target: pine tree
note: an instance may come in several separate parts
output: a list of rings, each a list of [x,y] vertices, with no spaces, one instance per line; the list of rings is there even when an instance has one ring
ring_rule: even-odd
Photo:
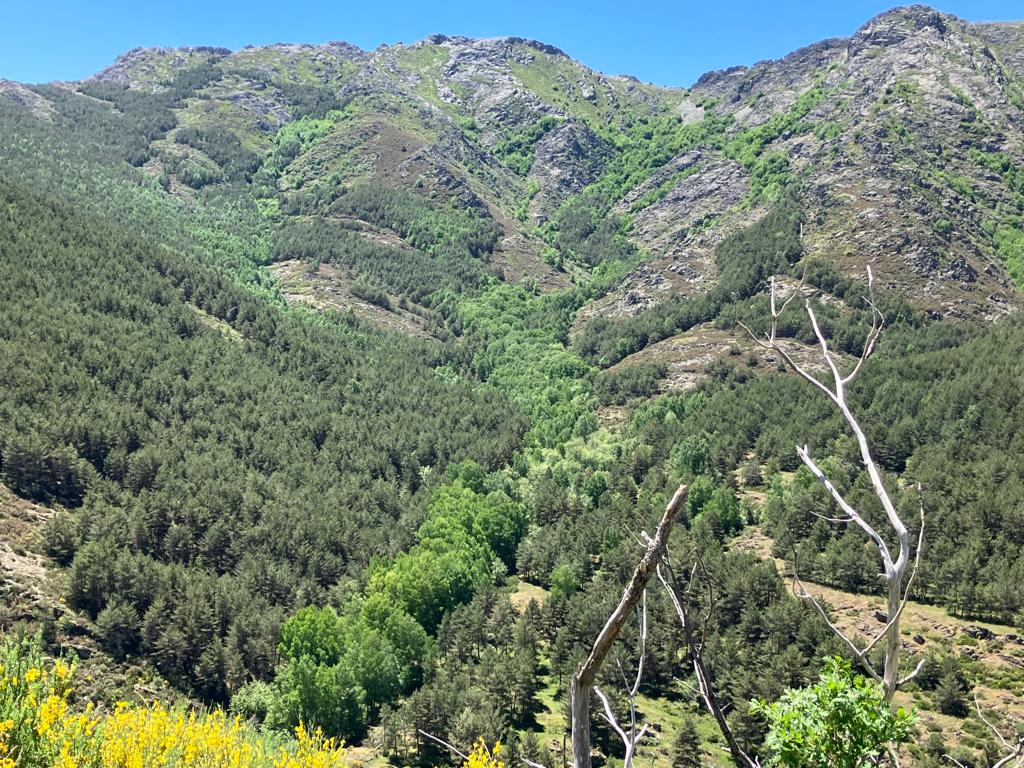
[[[542,746],[539,738],[534,731],[526,731],[523,736],[521,745],[523,757],[532,762],[544,764],[542,757]]]
[[[967,715],[967,706],[963,689],[955,672],[948,672],[940,678],[935,694],[936,707],[942,714],[959,717]]]
[[[700,745],[700,738],[693,718],[687,717],[680,725],[674,740],[673,747],[672,764],[673,768],[699,768],[703,765]]]

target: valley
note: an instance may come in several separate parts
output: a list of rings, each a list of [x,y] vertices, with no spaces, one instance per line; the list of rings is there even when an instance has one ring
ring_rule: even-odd
[[[781,766],[769,721],[751,701],[777,702],[818,682],[824,659],[854,655],[789,579],[794,568],[860,646],[885,625],[878,547],[843,515],[840,494],[874,526],[889,519],[873,470],[916,543],[925,509],[921,551],[899,627],[902,673],[920,673],[895,694],[893,711],[916,713],[898,748],[903,764],[994,766],[1003,748],[982,716],[1007,732],[1024,717],[1024,406],[1024,314],[1024,23],[971,23],[920,5],[883,12],[849,37],[825,40],[776,60],[706,74],[686,89],[598,73],[543,41],[440,36],[366,51],[347,43],[132,49],[89,79],[35,85],[0,81],[0,662],[37,671],[34,700],[65,702],[53,726],[0,676],[0,768],[123,765],[102,752],[179,718],[175,739],[220,739],[235,765],[570,765],[569,681],[608,619],[675,487],[689,486],[667,548],[689,575],[686,604],[700,620],[697,647],[680,629],[671,595],[652,579],[645,595],[645,632],[630,618],[598,679],[621,723],[631,712],[622,682],[642,666],[635,711],[650,728],[633,760],[654,768],[735,764],[694,669],[702,653],[730,733],[744,753]],[[828,382],[832,366],[861,373],[846,393],[876,463],[870,465],[836,402],[792,372],[789,362]],[[593,765],[623,766],[626,752],[592,699]],[[504,757],[460,758],[437,739],[463,750],[503,743]],[[806,446],[833,486],[821,484],[793,447]],[[776,329],[777,349],[754,343]]]

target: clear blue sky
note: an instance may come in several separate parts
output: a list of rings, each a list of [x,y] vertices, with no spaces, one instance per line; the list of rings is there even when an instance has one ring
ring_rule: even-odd
[[[0,0],[0,77],[29,82],[83,78],[106,66],[121,52],[137,46],[216,45],[236,49],[248,44],[345,40],[370,50],[382,43],[412,42],[434,32],[478,37],[508,35],[533,38],[556,45],[589,66],[609,74],[631,74],[643,80],[668,85],[690,85],[703,71],[779,57],[794,49],[826,37],[847,36],[870,17],[892,6],[889,2],[865,0],[776,1],[762,0],[646,0],[568,0],[500,0],[393,2],[386,0],[159,0]],[[969,20],[1010,20],[1024,17],[1022,0],[939,0],[934,6]]]

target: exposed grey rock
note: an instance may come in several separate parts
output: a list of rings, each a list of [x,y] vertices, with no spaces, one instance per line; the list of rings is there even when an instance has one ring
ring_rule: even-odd
[[[19,83],[4,79],[0,79],[0,96],[21,105],[29,110],[33,116],[39,119],[48,121],[52,120],[54,109],[52,103],[44,97],[27,87]]]
[[[531,203],[531,211],[535,222],[540,223],[568,197],[583,190],[586,185],[596,180],[612,155],[611,147],[583,122],[576,120],[567,120],[559,126],[545,134],[536,145],[534,162],[528,177],[540,185],[540,191]]]

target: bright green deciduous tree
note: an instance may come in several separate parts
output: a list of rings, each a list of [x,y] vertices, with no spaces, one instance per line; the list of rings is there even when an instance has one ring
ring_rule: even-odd
[[[774,704],[755,700],[751,710],[768,720],[769,730],[765,743],[770,756],[767,765],[791,768],[857,768],[871,764],[906,737],[914,718],[902,709],[891,711],[880,687],[861,676],[853,674],[849,662],[837,657],[827,659],[819,681],[810,687],[789,690]]]

